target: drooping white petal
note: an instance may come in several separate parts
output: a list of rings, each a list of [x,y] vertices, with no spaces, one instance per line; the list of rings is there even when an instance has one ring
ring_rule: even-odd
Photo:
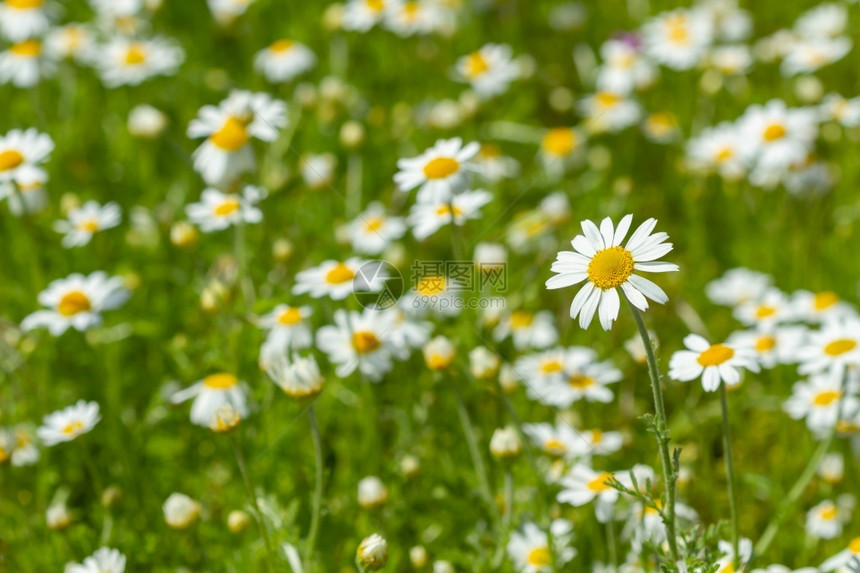
[[[613,323],[617,318],[620,307],[620,300],[616,289],[612,288],[602,292],[600,303],[599,314],[601,325],[607,331],[611,329]]]
[[[580,328],[586,329],[590,325],[601,298],[601,291],[595,288],[585,302],[580,312],[579,319]]]
[[[579,313],[587,299],[595,289],[594,285],[589,282],[579,291],[572,301],[570,309],[570,317],[575,318]]]

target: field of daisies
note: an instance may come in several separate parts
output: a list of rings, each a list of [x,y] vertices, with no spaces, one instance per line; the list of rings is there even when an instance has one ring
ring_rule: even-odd
[[[261,572],[265,573],[476,572],[850,573],[860,571],[860,107],[860,3],[856,0],[343,0],[0,0],[0,573]]]

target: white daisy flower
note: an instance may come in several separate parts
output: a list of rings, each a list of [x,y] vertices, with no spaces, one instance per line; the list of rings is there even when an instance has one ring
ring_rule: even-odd
[[[35,311],[22,321],[21,328],[25,331],[43,327],[48,329],[53,336],[59,336],[71,327],[79,331],[84,331],[92,327],[100,325],[102,321],[101,312],[117,308],[126,302],[130,294],[120,277],[110,277],[101,270],[87,276],[77,273],[72,274],[65,278],[52,281],[45,290],[38,295],[38,302],[48,309]]]
[[[579,434],[586,443],[588,447],[585,454],[590,455],[609,456],[621,450],[623,443],[623,437],[621,433],[616,431],[604,431],[597,429],[579,431]]]
[[[506,92],[511,82],[519,78],[520,74],[519,68],[512,58],[512,50],[510,46],[503,44],[494,44],[490,43],[483,46],[477,51],[462,57],[456,62],[456,73],[459,80],[470,84],[472,88],[479,96],[487,98],[499,95]]]
[[[203,189],[200,202],[189,204],[185,210],[191,222],[199,227],[202,232],[207,233],[225,230],[231,226],[243,224],[256,224],[262,220],[262,211],[255,205],[268,194],[265,190],[254,186],[248,185],[243,188],[241,194],[225,193],[213,188]]]
[[[636,124],[641,119],[641,107],[636,101],[628,96],[608,91],[601,91],[584,97],[579,103],[579,108],[584,117],[586,126],[592,132],[607,132],[614,133]]]
[[[778,364],[791,364],[797,361],[796,351],[805,341],[807,334],[807,329],[802,326],[792,326],[788,325],[767,329],[758,329],[733,333],[729,338],[729,342],[741,347],[750,347],[755,350],[756,358],[760,365],[766,369],[772,369]]]
[[[384,206],[378,202],[371,202],[364,211],[348,224],[347,231],[352,247],[356,252],[373,255],[381,253],[393,242],[401,238],[406,233],[406,225],[403,219],[399,217],[390,217],[386,215]]]
[[[641,551],[644,543],[660,546],[668,540],[667,532],[663,518],[658,510],[641,502],[637,502],[634,506],[628,526],[632,525],[631,544],[635,550]],[[697,512],[685,504],[676,501],[675,510],[677,519],[692,523],[698,519]],[[662,501],[654,498],[653,503],[658,508],[662,508]]]
[[[722,556],[717,563],[717,573],[734,573],[736,569],[735,564],[736,558],[733,544],[722,540],[718,542],[718,547]],[[753,547],[751,540],[746,538],[740,538],[738,545],[738,552],[737,561],[741,566],[740,571],[745,570],[745,564],[751,559]]]
[[[812,38],[833,38],[845,32],[849,19],[845,6],[832,2],[824,2],[805,12],[795,21],[794,30],[802,36]]]
[[[516,310],[503,317],[493,332],[494,339],[500,342],[510,336],[516,349],[521,350],[532,348],[540,349],[548,347],[556,343],[558,336],[552,313],[548,311],[540,311],[536,313],[523,310]]]
[[[807,381],[794,383],[792,396],[784,402],[784,408],[790,417],[796,420],[805,419],[808,428],[819,438],[824,437],[833,429],[837,422],[840,410],[844,412],[851,412],[860,404],[860,400],[854,395],[858,389],[858,385],[853,381],[847,384],[843,390],[843,384],[841,380],[828,375],[814,375]]]
[[[362,313],[345,311],[339,308],[334,315],[335,324],[320,328],[316,334],[317,347],[328,355],[330,361],[337,366],[336,374],[341,377],[348,376],[357,369],[365,378],[378,383],[392,368],[392,349],[389,337],[394,315],[366,308]]]
[[[803,39],[792,44],[781,65],[780,70],[783,76],[790,77],[798,74],[813,73],[826,66],[841,60],[851,50],[852,44],[851,40],[845,37],[830,39],[825,38]]]
[[[584,158],[586,146],[586,137],[581,129],[565,127],[551,128],[543,135],[538,156],[542,165],[548,172],[551,177],[557,178],[562,176],[567,169],[580,163]]]
[[[622,374],[610,361],[596,362],[591,355],[572,349],[566,353],[563,368],[559,375],[533,380],[532,386],[527,391],[529,397],[551,406],[563,409],[569,408],[573,403],[583,399],[589,402],[610,403],[613,398],[613,393],[607,386],[621,380]]]
[[[385,15],[385,27],[401,37],[407,37],[416,34],[426,35],[439,29],[443,22],[444,10],[435,0],[395,0],[388,3]]]
[[[138,85],[152,77],[174,75],[185,58],[183,50],[171,41],[161,38],[154,38],[146,40],[134,40],[122,37],[117,37],[110,40],[94,52],[94,64],[99,71],[102,80],[106,87],[112,88],[124,85]]]
[[[770,288],[772,281],[771,277],[763,273],[740,267],[726,271],[723,276],[708,283],[705,290],[709,299],[716,304],[727,306],[737,306],[759,299]]]
[[[842,550],[827,560],[819,566],[820,570],[825,573],[838,570],[847,573],[848,571],[847,566],[853,561],[860,558],[860,535],[850,540],[845,549]],[[845,568],[844,570],[839,568]]]
[[[336,157],[330,153],[308,153],[301,156],[299,160],[299,169],[303,181],[310,189],[317,190],[332,186],[334,180],[337,163]]]
[[[672,244],[663,242],[669,237],[665,232],[651,234],[658,220],[651,218],[642,223],[632,235],[624,247],[620,246],[626,236],[632,221],[632,215],[627,214],[615,228],[610,218],[606,218],[601,222],[600,229],[590,220],[585,220],[581,224],[584,235],[578,235],[571,242],[575,251],[560,251],[550,270],[558,274],[545,282],[548,289],[557,289],[575,285],[587,280],[587,284],[575,296],[570,308],[571,319],[579,315],[579,323],[582,328],[588,328],[596,311],[604,330],[609,330],[617,317],[620,306],[620,301],[617,289],[621,288],[628,300],[637,308],[644,310],[648,308],[646,297],[663,305],[669,299],[661,288],[649,280],[639,276],[633,272],[671,272],[679,270],[676,264],[656,261],[672,250]]]
[[[492,200],[492,194],[485,190],[478,189],[463,192],[444,200],[421,202],[413,205],[408,216],[408,221],[412,228],[412,232],[416,239],[423,240],[432,235],[445,225],[451,224],[462,226],[469,220],[479,219],[481,215],[481,208]]]
[[[753,64],[753,57],[749,48],[744,45],[729,45],[714,48],[710,53],[709,58],[709,62],[711,66],[722,74],[727,75],[743,75],[750,71]]]
[[[174,529],[186,529],[195,523],[199,516],[201,511],[200,503],[184,494],[173,492],[165,501],[162,507],[164,518],[168,526]]]
[[[357,290],[377,292],[381,290],[387,277],[382,273],[376,273],[362,272],[359,277],[359,272],[363,266],[372,262],[356,257],[352,257],[342,262],[328,260],[315,267],[304,270],[297,273],[292,291],[296,295],[308,293],[314,298],[319,298],[327,296],[335,300],[342,300]]]
[[[37,85],[40,79],[52,77],[56,69],[56,64],[44,51],[40,40],[31,38],[11,45],[8,49],[0,53],[0,84],[10,83],[16,87],[27,88]]]
[[[0,183],[15,182],[22,184],[31,184],[34,179],[43,181],[47,179],[47,174],[40,166],[48,160],[54,148],[54,143],[49,135],[40,133],[33,127],[23,131],[17,129],[11,130],[0,138]]]
[[[825,96],[818,108],[821,121],[835,121],[846,127],[855,127],[860,126],[860,96],[848,99],[838,94],[832,93]]]
[[[800,348],[797,354],[797,358],[800,365],[798,369],[802,375],[829,372],[833,378],[838,380],[842,378],[846,370],[860,367],[860,320],[853,318],[849,318],[839,321],[832,321],[826,324],[818,331],[810,332],[807,343]]]
[[[85,202],[82,206],[69,210],[66,219],[56,221],[53,226],[56,232],[64,234],[62,244],[66,249],[87,245],[95,233],[118,226],[122,218],[119,206],[114,201],[101,205],[93,200]]]
[[[842,535],[843,524],[849,517],[846,512],[842,511],[833,501],[825,500],[815,506],[808,511],[806,517],[806,525],[805,527],[807,535],[820,539],[833,539]]]
[[[482,144],[479,151],[474,160],[477,166],[478,175],[485,181],[491,183],[497,183],[500,181],[514,177],[520,173],[520,165],[517,160],[509,156],[503,155],[502,151],[498,146],[491,144]]]
[[[48,197],[44,186],[48,178],[46,172],[40,168],[32,166],[26,166],[17,170],[14,181],[0,182],[0,200],[6,199],[11,213],[17,216],[27,213],[36,213],[45,210],[48,205]]]
[[[78,402],[61,410],[56,411],[43,418],[43,425],[37,429],[37,435],[44,445],[51,446],[71,441],[83,434],[90,432],[100,420],[99,405],[95,402],[87,402],[80,399]]]
[[[60,60],[73,59],[80,63],[89,63],[91,58],[94,54],[95,38],[93,33],[86,25],[78,23],[70,23],[50,30],[45,38],[44,47],[45,51],[53,59]]]
[[[442,274],[436,274],[428,273],[418,277],[412,289],[401,298],[402,303],[405,308],[410,308],[423,316],[428,311],[445,316],[457,316],[462,310],[462,303],[459,291],[463,288],[462,284]]]
[[[646,58],[641,53],[637,46],[632,42],[625,39],[610,39],[603,43],[599,51],[604,62],[596,71],[596,86],[601,91],[619,94],[629,94],[633,91],[647,88],[656,81],[657,73],[656,67]]]
[[[698,135],[687,141],[687,157],[693,169],[709,172],[716,172],[722,177],[729,180],[739,180],[744,176],[747,170],[745,159],[741,156],[741,146],[740,133],[735,125],[727,122],[723,122],[715,127],[705,129]]]
[[[101,547],[91,556],[86,558],[82,564],[73,564],[67,569],[67,573],[124,573],[126,565],[126,557],[118,550],[105,547]]]
[[[591,453],[588,442],[568,424],[562,422],[555,425],[547,423],[532,423],[523,425],[523,432],[530,438],[534,445],[546,454],[551,456],[570,460],[586,456]]]
[[[481,147],[475,141],[464,146],[460,137],[447,140],[438,140],[432,147],[416,157],[398,160],[397,165],[399,171],[394,176],[394,181],[402,192],[419,187],[418,196],[419,202],[446,201],[454,194],[467,188],[470,180],[469,174],[478,170],[473,160]]]
[[[144,6],[144,0],[89,0],[90,5],[99,16],[110,18],[115,18],[132,17],[140,13]]]
[[[245,13],[248,9],[257,0],[207,0],[207,4],[209,9],[217,23],[223,26],[229,26],[239,17]]]
[[[837,452],[831,452],[822,457],[817,470],[818,475],[825,481],[832,484],[840,482],[844,478],[845,464],[843,456]]]
[[[775,288],[768,288],[757,300],[744,303],[738,306],[734,311],[734,317],[739,321],[748,326],[756,326],[760,328],[771,328],[775,325],[793,320],[793,310],[787,295]]]
[[[711,344],[701,336],[690,334],[683,339],[687,350],[677,351],[671,357],[669,367],[669,375],[672,379],[685,382],[701,377],[704,390],[708,392],[717,391],[722,380],[728,387],[739,384],[741,380],[741,368],[757,373],[759,369],[753,348],[729,343]]]
[[[52,6],[43,0],[4,0],[0,5],[0,35],[13,42],[18,42],[44,34],[49,28],[51,23],[49,17]]]
[[[171,403],[178,404],[193,398],[190,414],[190,421],[197,425],[209,428],[220,408],[230,406],[243,419],[247,418],[249,411],[244,385],[235,375],[225,372],[211,374],[196,382],[192,386],[174,393],[170,398]]]
[[[383,19],[388,4],[391,0],[351,0],[345,5],[341,20],[341,26],[344,30],[348,30],[362,32],[366,32]]]
[[[255,165],[254,153],[250,143],[253,138],[268,142],[275,141],[279,130],[287,125],[287,111],[285,102],[271,98],[268,94],[243,91],[234,91],[217,106],[205,106],[201,108],[196,119],[192,120],[187,131],[188,136],[194,138],[207,137],[206,141],[199,146],[193,155],[195,168],[209,185],[219,186],[230,183],[244,173],[253,169]]]
[[[293,398],[299,399],[314,396],[321,392],[324,381],[315,358],[311,355],[304,357],[294,353],[291,362],[284,354],[267,365],[266,372],[269,378],[285,393]]]
[[[298,76],[312,69],[316,63],[316,56],[308,47],[301,43],[285,39],[281,39],[276,41],[256,54],[254,61],[255,69],[265,76],[267,80],[273,83],[281,83],[291,81]]]
[[[675,70],[687,70],[693,68],[706,54],[712,40],[713,26],[710,17],[701,11],[680,9],[663,13],[646,23],[643,29],[643,38],[646,54],[657,62]]]
[[[849,317],[856,314],[852,306],[842,300],[834,292],[826,291],[815,293],[804,290],[800,290],[793,293],[791,299],[792,311],[797,319],[810,323],[816,324]]]
[[[747,11],[739,8],[737,0],[699,0],[696,4],[696,9],[710,18],[714,26],[715,34],[718,38],[727,42],[735,42],[746,40],[752,32],[752,15]]]
[[[518,530],[512,531],[507,547],[507,553],[518,573],[546,573],[566,564],[575,557],[576,551],[571,545],[573,533],[573,524],[563,519],[555,519],[550,525],[553,546],[551,549],[546,532],[533,522],[527,522]]]
[[[291,350],[300,350],[310,347],[314,341],[310,325],[307,320],[313,312],[310,306],[293,306],[282,304],[277,306],[270,312],[259,319],[258,326],[268,331],[267,336],[260,349],[259,364],[264,369],[279,357],[286,356]]]
[[[596,471],[584,464],[578,463],[573,466],[570,471],[559,480],[562,489],[555,498],[561,503],[567,503],[577,508],[595,500],[595,511],[600,522],[606,522],[610,519],[614,505],[618,499],[620,492],[609,484],[614,480],[628,487],[632,486],[625,472],[612,473]]]
[[[818,130],[815,112],[810,109],[790,109],[781,100],[772,100],[763,106],[759,105],[750,106],[738,121],[741,140],[741,149],[744,157],[756,161],[761,168],[781,170],[793,164],[803,162],[806,158],[817,135]]]
[[[515,363],[515,370],[525,381],[537,385],[548,380],[564,380],[564,368],[567,361],[572,361],[579,364],[590,362],[596,362],[597,358],[596,352],[589,348],[581,347],[574,347],[564,348],[559,347],[538,353],[526,355],[517,359]]]

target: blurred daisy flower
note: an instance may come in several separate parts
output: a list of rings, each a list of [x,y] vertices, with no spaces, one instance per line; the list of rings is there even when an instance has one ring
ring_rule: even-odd
[[[502,150],[497,146],[492,144],[482,144],[479,151],[474,160],[478,167],[478,175],[484,180],[490,183],[496,183],[502,180],[516,176],[520,170],[519,162],[513,158],[502,154]]]
[[[571,460],[588,454],[588,443],[569,425],[563,422],[555,425],[547,423],[529,423],[523,425],[523,432],[529,437],[536,447],[548,455]]]
[[[462,226],[469,220],[479,219],[481,215],[480,209],[492,200],[492,195],[486,190],[470,190],[458,194],[446,200],[420,202],[412,206],[407,220],[412,227],[412,234],[419,240],[423,240],[430,236],[447,224]]]
[[[782,100],[772,100],[763,106],[759,105],[750,106],[738,121],[742,153],[748,160],[754,160],[762,169],[782,169],[794,163],[801,162],[805,159],[817,134],[817,123],[814,110],[806,109],[790,109]]]
[[[296,276],[292,292],[297,295],[308,293],[312,298],[319,298],[327,296],[335,300],[342,300],[360,288],[360,290],[376,292],[382,289],[387,276],[378,272],[362,272],[359,277],[359,272],[363,266],[371,262],[357,257],[352,257],[342,262],[331,260],[325,261],[319,265],[299,272]],[[379,270],[379,267],[366,267],[366,271]]]
[[[42,426],[37,429],[37,434],[40,440],[47,446],[52,446],[65,442],[71,441],[83,434],[90,432],[100,420],[99,405],[95,402],[87,402],[80,399],[78,402],[61,410],[52,413],[44,417]]]
[[[814,293],[806,290],[800,290],[793,293],[791,298],[792,312],[797,319],[810,323],[817,324],[849,316],[855,313],[851,305],[841,300],[835,292],[827,291]]]
[[[124,85],[137,85],[155,76],[166,76],[175,74],[184,59],[184,52],[172,42],[162,38],[154,38],[147,40],[134,40],[122,37],[116,37],[94,51],[94,65],[99,71],[102,80],[106,87],[113,88]]]
[[[165,501],[162,507],[165,522],[173,529],[186,529],[195,523],[199,516],[201,511],[201,507],[199,503],[185,494],[173,492]]]
[[[527,522],[518,530],[512,531],[507,547],[507,552],[517,571],[521,573],[545,573],[553,570],[554,566],[563,566],[575,557],[576,551],[571,545],[573,530],[573,524],[563,519],[555,519],[550,525],[553,547],[550,548],[547,532],[532,522]]]
[[[772,278],[766,274],[740,267],[726,271],[723,276],[710,282],[706,286],[706,294],[713,303],[726,306],[737,306],[758,300],[771,286]]]
[[[85,202],[82,206],[69,210],[66,219],[56,221],[53,226],[56,232],[64,234],[62,245],[66,248],[80,247],[88,244],[95,233],[118,226],[122,218],[119,206],[113,202],[102,205],[93,200]]]
[[[48,175],[40,165],[48,160],[54,148],[54,143],[50,136],[40,133],[34,127],[23,131],[17,129],[11,130],[0,138],[0,184],[10,182],[21,184],[30,184],[35,176],[45,181]]]
[[[656,79],[657,71],[654,65],[645,57],[641,53],[636,43],[627,38],[609,39],[600,47],[600,53],[603,63],[597,70],[596,86],[599,90],[619,94],[628,94],[635,90],[643,89],[652,85]]]
[[[287,111],[285,102],[271,98],[268,94],[243,91],[234,91],[217,106],[205,106],[200,110],[196,119],[192,120],[187,131],[188,136],[194,138],[206,137],[206,141],[199,146],[193,155],[194,167],[209,185],[220,186],[231,183],[244,173],[253,169],[255,165],[254,153],[250,143],[252,138],[268,142],[274,141],[278,135],[278,129],[285,127],[287,123]]]
[[[797,382],[793,387],[792,396],[784,403],[784,408],[791,418],[796,420],[805,419],[808,428],[818,437],[822,437],[828,434],[837,422],[840,410],[844,412],[851,412],[860,405],[860,400],[854,395],[859,388],[855,380],[847,384],[843,390],[842,380],[828,375],[819,374],[811,377],[808,381]]]
[[[806,534],[819,539],[834,539],[842,534],[843,524],[850,518],[850,514],[846,511],[841,510],[834,501],[825,500],[815,506],[808,511],[806,517]]]
[[[712,40],[713,26],[709,17],[703,11],[679,9],[661,14],[646,24],[643,29],[643,39],[646,53],[656,62],[676,70],[688,70],[700,62],[707,52]]]
[[[723,75],[743,75],[749,72],[753,64],[753,57],[748,47],[744,45],[729,45],[714,48],[709,55],[709,62],[711,66]]]
[[[787,322],[793,320],[792,307],[786,294],[775,288],[769,288],[756,300],[743,303],[737,307],[733,313],[736,319],[748,326],[754,325],[760,328],[770,328],[779,323]]]
[[[213,420],[218,409],[227,405],[231,406],[243,420],[250,414],[243,385],[235,375],[225,372],[218,372],[210,375],[196,382],[191,386],[173,394],[170,398],[171,403],[178,404],[193,398],[190,414],[190,421],[198,426],[209,427]]]
[[[712,344],[699,335],[691,334],[684,338],[684,344],[687,349],[675,352],[670,359],[669,375],[672,379],[685,382],[701,377],[703,389],[708,392],[717,391],[722,380],[728,387],[739,384],[741,379],[741,368],[756,372],[760,371],[753,348],[726,343]]]
[[[263,357],[271,357],[279,355],[286,355],[287,351],[304,349],[310,347],[313,341],[310,325],[307,320],[313,312],[310,306],[293,306],[282,304],[277,306],[270,312],[260,318],[258,325],[269,332],[261,350],[261,363],[268,363]]]
[[[105,547],[102,547],[84,560],[82,564],[73,564],[67,568],[66,573],[124,573],[126,565],[126,557],[118,550]]]
[[[36,213],[48,208],[48,196],[45,189],[45,185],[47,181],[47,173],[40,169],[29,168],[19,171],[14,181],[0,182],[0,200],[6,199],[11,213],[17,216],[27,213]]]
[[[545,282],[548,289],[556,289],[571,286],[587,281],[574,298],[570,308],[571,319],[579,316],[580,327],[587,328],[597,312],[603,330],[609,330],[617,317],[620,306],[620,300],[617,289],[621,289],[632,305],[641,310],[649,308],[646,297],[663,305],[669,299],[661,288],[649,280],[641,277],[633,272],[673,272],[679,270],[676,264],[656,261],[672,250],[672,243],[664,243],[668,236],[665,232],[651,234],[658,220],[651,218],[641,224],[622,248],[621,244],[628,232],[632,221],[632,215],[625,215],[616,228],[608,217],[603,220],[599,229],[591,220],[585,220],[581,224],[584,235],[578,235],[571,242],[575,251],[560,251],[550,270],[558,274]]]
[[[127,126],[130,134],[136,137],[147,139],[153,139],[162,133],[168,125],[168,119],[166,115],[158,109],[146,104],[141,104],[134,107],[130,112],[128,117]]]
[[[43,0],[4,0],[0,5],[0,35],[13,42],[19,42],[36,36],[40,36],[48,30],[51,24],[49,15],[52,11],[53,5]]]
[[[304,357],[294,353],[291,361],[284,355],[270,363],[266,369],[267,375],[284,393],[293,398],[299,399],[317,395],[322,389],[324,381],[315,358],[311,355]]]
[[[562,368],[556,375],[537,378],[530,380],[531,384],[527,390],[529,397],[556,408],[566,409],[579,400],[590,402],[608,403],[612,401],[613,393],[607,386],[621,380],[622,374],[611,361],[597,362],[593,354],[578,351],[570,348],[565,357]]]
[[[767,329],[758,329],[733,333],[729,338],[730,343],[743,347],[752,347],[755,351],[757,360],[762,367],[766,369],[774,368],[777,364],[790,364],[797,361],[797,350],[803,343],[807,334],[807,329],[802,326],[792,326],[788,325]]]
[[[130,294],[120,277],[110,277],[101,270],[87,276],[77,273],[72,274],[65,278],[52,281],[45,290],[38,294],[38,302],[49,309],[36,311],[25,318],[20,325],[25,331],[43,327],[48,329],[53,336],[59,336],[71,327],[79,331],[84,331],[94,326],[100,325],[102,321],[101,312],[117,308],[126,302]]]
[[[443,21],[444,9],[434,0],[396,0],[389,2],[385,15],[385,27],[401,37],[407,37],[416,34],[429,34],[439,29]]]
[[[397,165],[399,170],[394,177],[394,181],[401,191],[409,191],[419,186],[418,202],[443,201],[448,200],[452,195],[465,189],[468,185],[470,173],[479,170],[473,160],[481,147],[475,141],[464,146],[460,137],[447,140],[439,140],[430,148],[417,157],[398,160]]]
[[[843,320],[829,322],[822,326],[820,330],[810,332],[807,342],[798,350],[797,359],[799,363],[798,371],[802,374],[830,373],[834,379],[841,380],[846,370],[860,367],[860,319],[851,317]]]
[[[281,39],[274,42],[266,48],[257,53],[254,59],[254,65],[256,70],[265,76],[267,80],[273,83],[281,83],[291,81],[298,76],[312,69],[316,63],[316,56],[308,47],[301,43],[285,39]]]
[[[225,230],[231,226],[259,223],[262,219],[262,211],[255,205],[267,195],[266,190],[249,185],[243,188],[241,194],[225,193],[213,188],[207,188],[202,193],[200,202],[189,204],[185,210],[191,222],[199,227],[202,232],[207,233]]]
[[[847,99],[838,94],[832,93],[825,96],[818,108],[821,121],[835,121],[845,127],[855,127],[860,126],[860,97],[856,97]]]
[[[494,339],[499,342],[511,336],[515,349],[520,350],[531,348],[541,349],[549,347],[556,343],[558,336],[552,313],[548,311],[542,311],[535,313],[523,310],[516,310],[504,316],[493,332]]]
[[[635,100],[624,95],[608,91],[603,91],[583,97],[579,104],[579,108],[585,119],[588,130],[595,132],[606,132],[614,133],[636,124],[641,116],[641,108]]]
[[[717,563],[717,573],[732,573],[735,569],[735,561],[741,564],[740,571],[744,571],[747,563],[750,559],[752,555],[753,547],[751,540],[746,538],[740,538],[738,545],[738,555],[736,559],[733,543],[722,540],[718,542],[718,548],[721,556]]]
[[[509,45],[491,43],[485,45],[477,51],[462,57],[456,62],[456,69],[457,75],[460,80],[470,84],[472,88],[479,96],[487,98],[502,94],[507,90],[511,82],[517,79],[520,75],[519,68],[512,58],[512,49]]]
[[[704,130],[698,135],[689,139],[687,143],[687,155],[691,168],[708,173],[713,172],[728,180],[739,180],[746,174],[747,164],[741,153],[741,145],[740,134],[735,124],[724,122],[716,126]]]
[[[53,58],[59,60],[73,59],[80,63],[89,63],[94,54],[93,50],[95,43],[94,34],[85,24],[71,23],[60,27],[52,28],[48,33],[45,39],[45,50]]]
[[[792,44],[781,65],[780,70],[783,76],[789,77],[798,74],[813,73],[824,67],[842,59],[851,49],[852,45],[851,39],[842,37],[831,39],[825,38],[803,39]]]
[[[363,376],[374,382],[379,382],[392,367],[393,348],[388,337],[394,316],[389,313],[366,309],[361,313],[345,311],[341,309],[334,312],[334,325],[323,326],[316,333],[317,347],[328,355],[330,361],[336,365],[336,374],[341,377],[346,377],[358,369]]]
[[[341,18],[341,27],[345,30],[362,32],[366,32],[382,20],[385,15],[390,0],[350,0],[345,6]]]
[[[603,523],[609,521],[620,492],[609,484],[614,480],[628,487],[632,487],[629,478],[622,472],[614,473],[596,471],[583,463],[578,463],[572,467],[568,473],[561,478],[560,483],[562,489],[557,495],[557,500],[561,503],[566,503],[575,507],[579,507],[593,501],[595,502],[595,512],[599,521]]]
[[[223,26],[231,25],[237,18],[243,15],[256,0],[207,0],[207,4],[216,22]]]
[[[10,83],[16,87],[25,88],[33,87],[39,83],[40,79],[52,77],[56,69],[56,63],[43,49],[42,41],[36,39],[29,39],[11,45],[8,49],[0,53],[0,84]]]
[[[403,219],[399,217],[391,217],[386,215],[384,206],[378,202],[371,202],[364,211],[348,224],[348,233],[352,247],[356,252],[373,255],[381,253],[393,242],[401,238],[406,233],[406,225]]]
[[[563,175],[565,169],[580,161],[583,157],[586,146],[586,139],[584,133],[576,128],[560,127],[548,130],[544,135],[541,141],[539,156],[541,163],[551,176],[556,177]]]

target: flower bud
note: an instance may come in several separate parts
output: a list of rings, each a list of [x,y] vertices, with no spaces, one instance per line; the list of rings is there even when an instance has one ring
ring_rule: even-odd
[[[423,350],[425,362],[428,368],[435,371],[444,369],[450,366],[455,357],[455,349],[450,340],[443,336],[437,336],[426,344]]]
[[[358,487],[358,500],[360,505],[366,509],[374,509],[384,505],[388,498],[388,492],[386,487],[382,481],[377,477],[373,476],[369,476],[360,481]]]
[[[165,521],[170,528],[177,529],[186,529],[195,523],[200,514],[201,508],[199,503],[186,495],[181,493],[172,493],[163,504],[163,512]]]
[[[520,437],[514,428],[504,428],[496,429],[492,436],[490,443],[490,451],[493,457],[498,460],[511,460],[517,458],[522,452],[522,443]]]
[[[489,379],[493,377],[498,373],[501,362],[499,356],[485,347],[481,346],[473,349],[469,352],[470,368],[472,375],[479,379]]]
[[[381,569],[386,565],[388,558],[387,542],[383,537],[378,534],[374,534],[362,540],[358,547],[356,554],[357,560],[361,567],[368,571],[377,571]]]
[[[230,532],[234,534],[238,534],[243,532],[251,525],[251,518],[245,511],[239,510],[235,510],[228,513],[227,526]]]

